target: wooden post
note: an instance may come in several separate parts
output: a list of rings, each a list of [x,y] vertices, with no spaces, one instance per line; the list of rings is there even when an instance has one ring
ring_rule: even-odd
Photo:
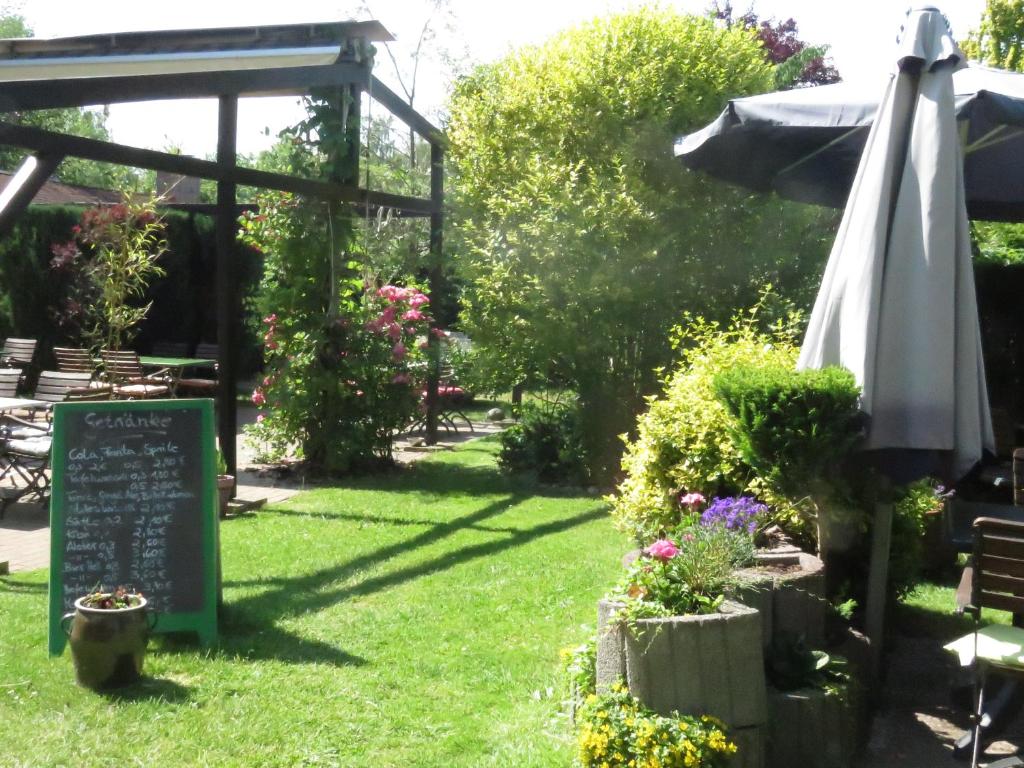
[[[869,686],[873,695],[879,692],[882,653],[884,641],[884,620],[886,608],[889,559],[890,554],[893,512],[891,494],[887,493],[875,503],[869,566],[865,628],[870,644],[870,673]]]
[[[217,187],[216,240],[216,299],[219,382],[217,420],[219,441],[228,473],[237,477],[237,456],[236,449],[237,419],[235,398],[237,389],[238,329],[240,317],[234,254],[237,225],[236,218],[236,184],[232,181],[219,181]],[[222,167],[234,167],[236,163],[237,117],[237,96],[221,96],[219,100],[217,164]]]
[[[434,209],[430,217],[429,268],[428,281],[434,319],[428,341],[429,364],[427,382],[426,440],[428,445],[436,445],[438,438],[438,423],[439,407],[438,392],[440,369],[441,347],[440,340],[433,331],[438,328],[437,314],[444,291],[444,279],[442,263],[443,242],[444,162],[444,147],[436,141],[431,141],[431,199]]]

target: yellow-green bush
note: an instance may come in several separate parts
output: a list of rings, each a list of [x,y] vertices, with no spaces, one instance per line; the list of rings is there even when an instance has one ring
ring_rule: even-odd
[[[798,351],[796,343],[798,320],[794,315],[765,329],[759,322],[760,305],[735,318],[726,329],[700,318],[686,317],[682,326],[676,329],[676,345],[681,351],[679,363],[665,378],[663,394],[649,399],[649,409],[639,418],[637,439],[628,441],[622,464],[626,476],[611,501],[616,526],[641,541],[651,541],[660,531],[680,523],[679,495],[686,492],[698,492],[709,498],[715,495],[749,493],[773,505],[775,514],[785,517],[793,512],[790,503],[776,495],[743,461],[732,438],[731,417],[716,395],[715,376],[738,365],[761,367],[794,367]]]

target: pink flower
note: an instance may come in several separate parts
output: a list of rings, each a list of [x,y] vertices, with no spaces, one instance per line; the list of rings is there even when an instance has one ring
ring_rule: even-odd
[[[269,376],[268,376],[263,379],[263,385],[264,387],[268,387],[271,385],[272,381],[271,377]]]
[[[275,350],[279,347],[276,341],[270,341],[265,345],[268,350]]]
[[[659,539],[644,550],[645,554],[663,561],[667,561],[679,553],[678,545],[670,539]]]
[[[399,384],[408,384],[410,381],[409,373],[401,372],[396,374],[392,379],[392,383]]]
[[[398,341],[401,337],[402,333],[402,329],[400,325],[396,323],[392,323],[388,328],[388,334],[392,341]]]
[[[424,320],[425,315],[417,309],[414,308],[407,311],[401,317],[403,321],[408,321],[412,322]]]
[[[277,318],[276,313],[273,313],[263,318],[263,322],[268,324],[272,324],[276,322]]]
[[[265,396],[261,390],[257,389],[253,391],[251,396],[251,400],[257,407],[261,407],[265,404],[266,400]]]
[[[699,506],[705,502],[705,498],[700,493],[692,492],[693,493],[688,493],[680,497],[679,501],[682,506],[691,507]]]
[[[416,333],[417,329],[412,326],[408,326],[404,329],[406,333],[411,335]]]
[[[396,308],[393,306],[388,306],[381,312],[380,319],[383,324],[389,324],[394,322],[396,312]]]
[[[437,338],[443,340],[447,339],[447,333],[443,330],[439,328],[432,328],[431,333]]]
[[[402,360],[406,355],[406,349],[405,345],[399,342],[394,345],[392,350],[392,354],[396,360]]]
[[[418,292],[413,295],[409,301],[410,306],[414,309],[417,309],[422,306],[429,303],[430,299],[423,293]]]

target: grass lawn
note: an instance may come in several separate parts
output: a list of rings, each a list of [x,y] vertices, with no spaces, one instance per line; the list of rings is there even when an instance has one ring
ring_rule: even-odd
[[[614,532],[600,499],[559,494],[507,480],[494,467],[495,442],[483,439],[423,462],[415,469],[306,492],[286,503],[222,525],[225,610],[220,648],[208,654],[187,641],[158,638],[151,641],[145,682],[116,694],[97,694],[75,686],[69,652],[54,660],[46,656],[46,572],[0,577],[0,765],[6,766],[567,766],[574,750],[560,705],[559,648],[585,638],[581,625],[595,623],[597,598],[616,577],[626,540]]]

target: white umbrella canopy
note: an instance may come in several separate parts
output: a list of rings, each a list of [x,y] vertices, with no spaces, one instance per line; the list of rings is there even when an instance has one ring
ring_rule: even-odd
[[[870,417],[865,448],[948,452],[953,476],[963,476],[994,445],[982,359],[963,178],[963,155],[954,104],[953,72],[965,64],[943,16],[932,6],[910,10],[895,56],[897,71],[888,85],[871,128],[813,310],[799,360],[801,369],[841,365],[852,371],[862,388],[862,408]]]

